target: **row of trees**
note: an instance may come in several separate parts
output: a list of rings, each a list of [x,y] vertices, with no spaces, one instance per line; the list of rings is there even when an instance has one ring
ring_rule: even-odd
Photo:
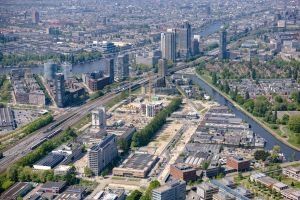
[[[136,147],[140,147],[148,144],[152,138],[156,133],[165,123],[168,116],[179,108],[182,102],[182,99],[180,98],[176,98],[172,100],[170,104],[156,115],[146,127],[139,131],[134,133],[132,140],[131,146]]]
[[[3,66],[24,65],[33,64],[37,62],[44,62],[50,59],[51,59],[57,62],[63,62],[67,61],[72,63],[73,64],[90,61],[100,59],[102,56],[101,52],[97,51],[88,52],[84,51],[80,51],[82,52],[78,52],[71,54],[66,55],[64,54],[44,54],[46,55],[30,54],[21,55],[13,54],[6,55],[1,54],[0,58],[0,62]]]
[[[63,132],[59,135],[50,140],[49,140],[44,143],[39,147],[30,153],[23,157],[14,164],[4,173],[0,175],[0,192],[1,192],[9,188],[13,184],[18,181],[31,181],[44,182],[51,179],[55,180],[55,177],[52,176],[52,171],[44,173],[50,173],[43,177],[38,173],[28,170],[28,166],[30,166],[45,156],[60,145],[75,138],[78,135],[71,129],[69,128]],[[75,177],[74,175],[66,177],[60,177],[70,182],[74,181]]]
[[[31,134],[33,132],[49,124],[53,121],[53,116],[50,114],[46,114],[48,115],[43,116],[40,118],[32,122],[26,126],[24,128],[22,131],[25,135]]]

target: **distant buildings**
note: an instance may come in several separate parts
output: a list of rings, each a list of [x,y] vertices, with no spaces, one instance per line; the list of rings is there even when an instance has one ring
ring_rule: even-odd
[[[47,80],[55,80],[55,75],[57,72],[57,66],[53,61],[49,61],[45,63],[44,64],[44,79]]]
[[[227,59],[228,55],[227,50],[227,34],[226,30],[222,30],[224,31],[221,31],[220,38],[219,50],[220,56],[219,54],[220,59]]]
[[[97,71],[99,72],[95,72],[82,74],[82,78],[83,82],[87,85],[90,90],[94,92],[102,89],[111,82],[111,77],[107,76],[103,74],[103,71]]]
[[[43,91],[40,87],[37,81],[32,74],[30,69],[16,69],[11,71],[11,80],[14,91],[15,98],[17,103],[24,104],[28,104],[44,106],[46,104],[45,99],[45,95]]]
[[[41,21],[40,20],[39,12],[35,10],[33,11],[32,12],[32,23],[37,24]]]
[[[104,54],[115,53],[117,50],[117,48],[115,44],[111,42],[105,41],[104,40],[100,46],[100,52]]]
[[[73,76],[72,73],[72,64],[68,62],[63,62],[65,63],[61,63],[63,64],[61,65],[65,80],[66,79],[67,81],[67,79],[72,77]]]
[[[161,36],[161,46],[162,58],[164,58],[173,62],[175,62],[176,58],[176,33],[174,29],[168,29],[166,33],[162,33]]]
[[[152,193],[152,199],[155,200],[185,200],[186,198],[186,193],[185,195],[186,189],[186,183],[183,181],[176,181],[169,183],[158,188],[153,190]]]
[[[55,84],[55,95],[56,93],[55,100],[56,102],[58,107],[63,108],[65,104],[65,83],[64,74],[60,73],[56,73]]]
[[[164,77],[167,75],[168,71],[167,60],[163,58],[161,59],[159,59],[158,64],[158,72],[159,76]]]
[[[114,135],[110,135],[105,138],[98,144],[95,145],[88,150],[88,166],[92,171],[95,175],[99,175],[104,168],[114,160],[117,156],[118,155],[117,146],[116,136]]]
[[[123,54],[125,55],[120,55],[117,57],[116,70],[116,79],[119,81],[121,81],[127,78],[129,78],[129,55],[127,54]]]
[[[192,52],[191,51],[191,46],[192,42],[191,37],[191,24],[190,26],[189,22],[185,21],[184,23],[177,28],[176,29],[176,51],[178,55],[179,58],[183,58],[186,59],[190,57]]]
[[[91,112],[92,114],[92,128],[100,130],[101,129],[105,129],[106,127],[106,116],[105,107],[97,107],[99,108],[95,109]]]
[[[108,74],[109,78],[109,82],[111,85],[114,81],[114,59],[106,59],[106,74]]]

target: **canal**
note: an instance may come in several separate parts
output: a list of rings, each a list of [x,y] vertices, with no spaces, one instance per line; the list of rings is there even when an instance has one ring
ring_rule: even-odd
[[[227,106],[232,112],[236,114],[236,116],[242,119],[248,123],[253,131],[253,132],[257,134],[266,140],[266,144],[265,148],[269,150],[271,150],[275,145],[279,145],[281,147],[281,151],[285,156],[287,160],[291,160],[292,158],[293,153],[296,160],[300,160],[300,152],[292,148],[280,141],[276,138],[259,124],[247,115],[242,111],[238,109],[229,101],[223,96],[209,85],[198,77],[194,75],[190,77],[196,85],[197,84],[207,92],[212,98],[213,99],[219,103],[219,104]]]

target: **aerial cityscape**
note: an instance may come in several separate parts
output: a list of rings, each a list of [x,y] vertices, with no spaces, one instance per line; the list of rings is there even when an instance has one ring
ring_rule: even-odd
[[[300,0],[0,0],[0,200],[219,200],[300,200]]]

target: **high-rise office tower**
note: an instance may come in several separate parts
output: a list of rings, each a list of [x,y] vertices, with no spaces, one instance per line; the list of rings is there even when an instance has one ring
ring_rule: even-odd
[[[123,80],[129,77],[129,55],[127,54],[123,54],[125,55],[119,55],[117,58],[117,69],[116,73],[117,77],[116,77],[119,81],[122,80]]]
[[[68,62],[63,62],[65,63],[61,63],[63,64],[61,65],[65,79],[71,78],[73,76],[72,69],[72,64]]]
[[[105,129],[106,127],[106,114],[105,107],[99,107],[97,108],[91,112],[92,116],[92,128],[97,129]]]
[[[161,36],[161,46],[162,58],[164,58],[171,61],[175,62],[176,58],[176,33],[174,29],[168,29],[166,33],[162,33]]]
[[[193,39],[192,44],[192,52],[193,56],[199,55],[200,53],[200,45],[198,39]]]
[[[176,29],[176,46],[177,50],[176,50],[180,58],[188,58],[191,54],[191,45],[192,41],[191,34],[191,25],[188,23],[190,22],[185,21],[183,24]]]
[[[153,190],[152,193],[152,199],[155,200],[185,200],[186,198],[186,183],[183,181],[174,181],[172,182],[167,184]]]
[[[109,164],[116,158],[118,154],[117,145],[117,141],[116,136],[112,134],[113,135],[109,135],[105,138],[98,144],[95,145],[88,150],[88,166],[92,171],[95,175],[99,175],[104,168]]]
[[[64,80],[65,82],[64,75],[65,74],[60,73],[56,73],[55,82],[55,88],[56,94],[55,99],[58,107],[62,108],[63,106],[64,108],[65,98],[65,87]]]
[[[36,24],[39,23],[40,19],[39,12],[38,12],[34,10],[32,13],[32,22]]]
[[[223,30],[220,35],[220,51],[219,49],[220,53],[219,51],[220,55],[220,59],[227,59],[227,34],[226,30]]]
[[[57,65],[51,60],[47,61],[49,62],[44,63],[44,76],[45,80],[55,80],[55,75],[57,72]]]
[[[159,59],[158,64],[158,72],[159,76],[164,77],[167,75],[168,68],[166,67],[168,67],[167,64],[167,60],[163,58],[161,59]]]
[[[112,59],[108,58],[107,60],[106,58],[106,75],[107,73],[110,78],[110,84],[114,82],[114,59]]]

